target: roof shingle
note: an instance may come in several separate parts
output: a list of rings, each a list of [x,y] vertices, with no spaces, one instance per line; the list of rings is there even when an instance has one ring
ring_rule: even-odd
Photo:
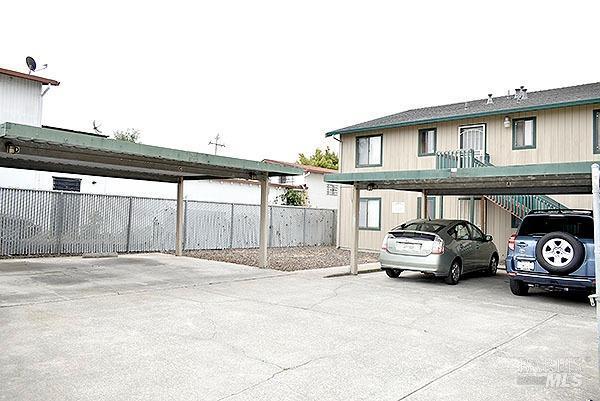
[[[459,103],[414,109],[406,111],[328,132],[326,136],[388,128],[475,117],[544,109],[585,104],[600,103],[600,82],[592,83],[568,87],[545,90],[527,93],[527,99],[516,100],[513,95],[493,97],[493,104],[487,104],[487,98]]]

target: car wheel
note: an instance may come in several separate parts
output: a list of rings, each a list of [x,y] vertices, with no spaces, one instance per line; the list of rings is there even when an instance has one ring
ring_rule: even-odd
[[[389,278],[398,278],[402,271],[403,270],[395,269],[386,269],[385,271]]]
[[[529,290],[529,286],[527,284],[520,280],[510,279],[510,287],[511,291],[514,295],[521,296],[527,295]]]
[[[492,276],[496,274],[498,266],[498,257],[495,255],[494,254],[491,258],[487,269],[486,272],[487,275]]]
[[[585,250],[582,243],[572,235],[564,232],[551,232],[541,237],[538,242],[536,248],[536,258],[538,262],[544,269],[553,274],[562,275],[566,275],[571,273],[578,269],[581,265],[585,256]]]
[[[461,266],[459,260],[454,260],[456,261],[453,261],[449,271],[448,276],[445,277],[445,281],[446,283],[451,285],[455,285],[459,282],[461,274]]]

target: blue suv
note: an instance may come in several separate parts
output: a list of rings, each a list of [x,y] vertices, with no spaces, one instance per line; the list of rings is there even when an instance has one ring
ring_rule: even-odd
[[[530,287],[536,286],[559,290],[582,290],[592,292],[595,288],[594,233],[592,211],[586,210],[562,209],[564,210],[536,210],[531,212],[524,217],[516,233],[511,236],[508,242],[508,249],[506,261],[506,267],[510,280],[510,289],[514,295],[526,295]]]

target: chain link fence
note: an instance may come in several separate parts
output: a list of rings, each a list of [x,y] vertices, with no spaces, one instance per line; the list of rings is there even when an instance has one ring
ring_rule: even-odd
[[[17,189],[0,188],[0,256],[22,255],[77,254],[92,252],[139,252],[172,251],[175,244],[176,200]],[[193,201],[185,201],[184,249],[191,250],[259,247],[259,206],[255,205]],[[270,206],[269,246],[275,247],[335,245],[336,210],[277,206]]]

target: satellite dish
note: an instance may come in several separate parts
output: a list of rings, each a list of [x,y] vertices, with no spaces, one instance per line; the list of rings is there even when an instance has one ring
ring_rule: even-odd
[[[32,57],[28,56],[26,58],[26,63],[29,69],[29,74],[31,74],[31,72],[35,72],[36,70],[37,65],[35,60]]]
[[[47,68],[48,66],[47,64],[43,64],[41,68],[39,68],[38,70],[36,61],[32,57],[28,56],[26,58],[26,63],[29,69],[29,74],[31,74],[33,72],[42,70]]]

